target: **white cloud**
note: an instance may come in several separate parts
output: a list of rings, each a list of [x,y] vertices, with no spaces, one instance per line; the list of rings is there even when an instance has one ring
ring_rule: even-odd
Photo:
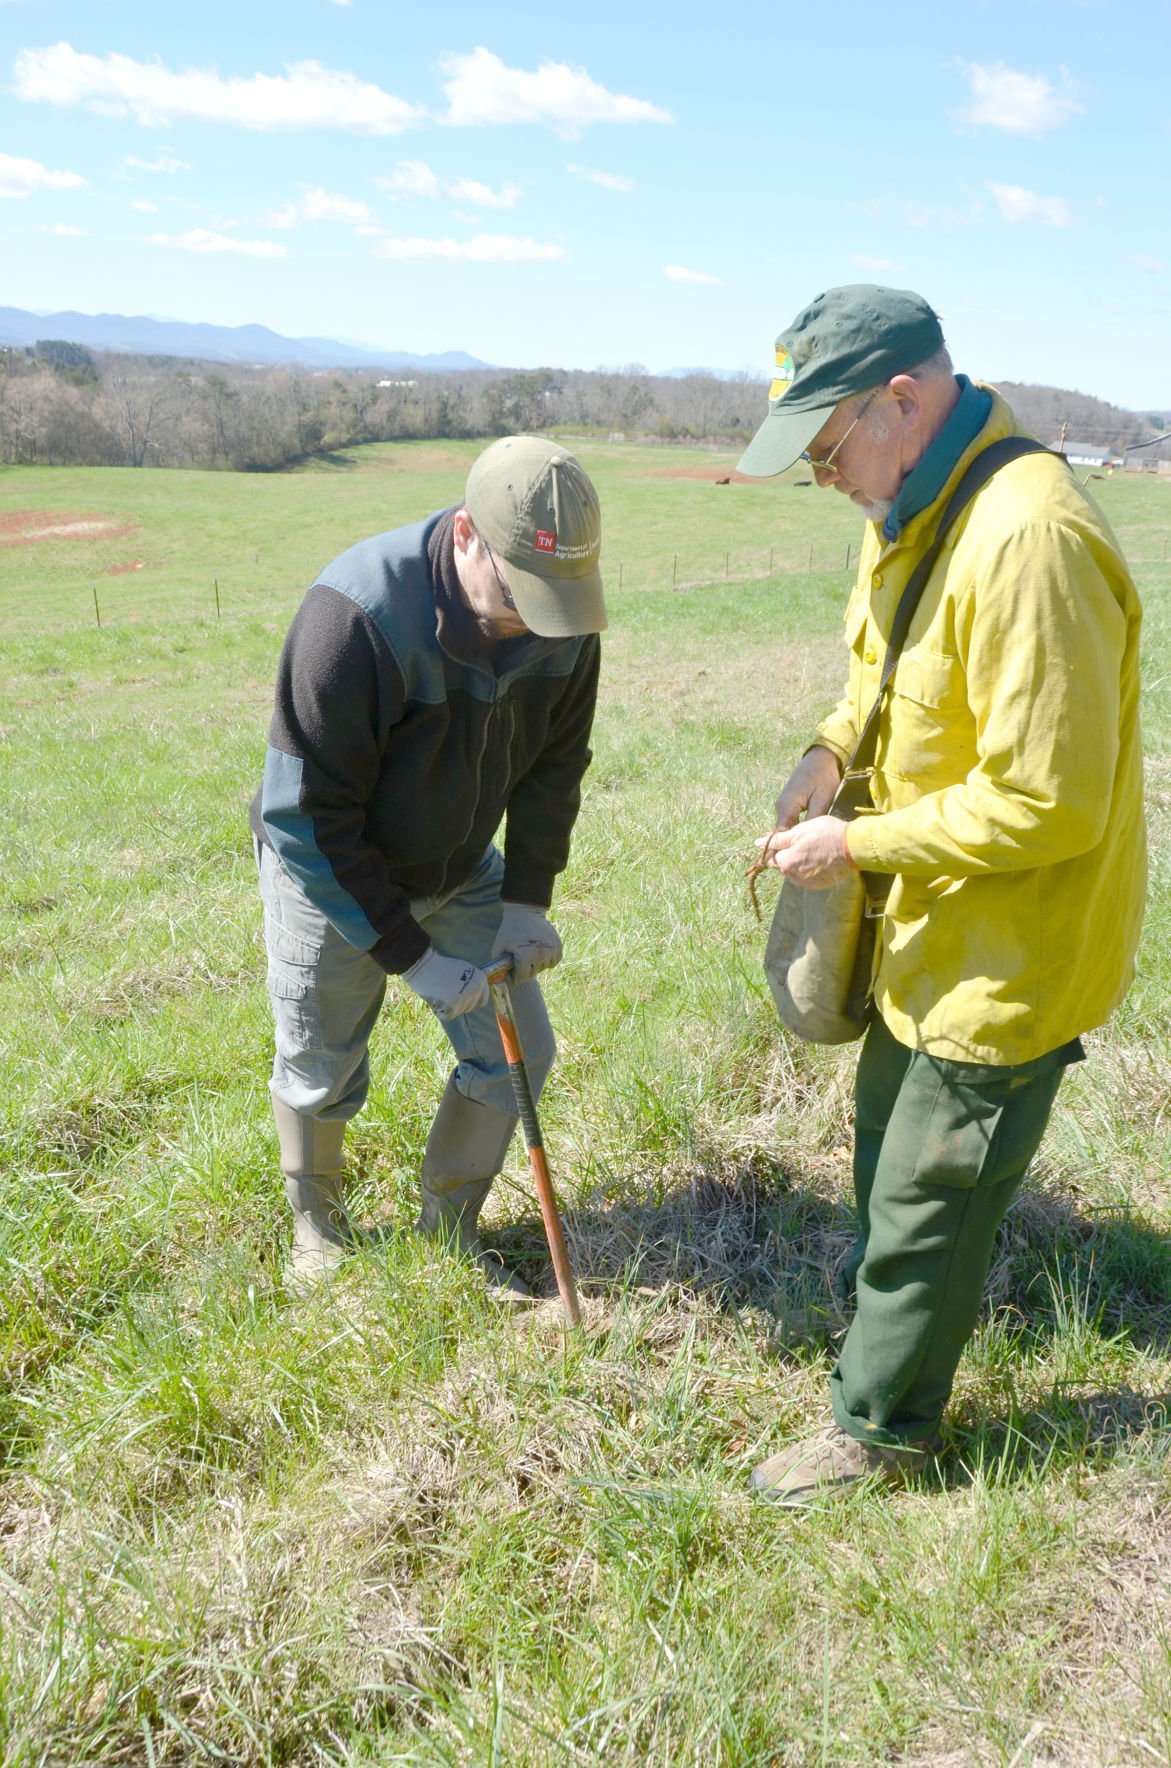
[[[569,163],[566,168],[568,173],[584,181],[618,192],[629,193],[636,188],[635,180],[627,175],[607,172]]]
[[[953,114],[962,122],[977,127],[988,127],[1015,134],[1041,134],[1061,126],[1085,108],[1076,101],[1068,74],[1062,72],[1062,90],[1056,89],[1045,75],[1031,76],[1012,69],[1000,61],[989,64],[962,64],[972,95],[972,103]]]
[[[597,123],[672,123],[671,113],[645,100],[612,93],[591,79],[584,69],[544,60],[535,72],[509,67],[497,56],[481,45],[469,54],[448,54],[440,63],[449,77],[444,85],[449,109],[444,121],[455,126],[528,123],[546,125],[567,136],[576,135],[583,127]]]
[[[432,259],[462,260],[485,263],[504,263],[562,261],[569,259],[569,251],[561,245],[505,235],[480,234],[462,242],[451,238],[392,237],[382,240],[374,249],[375,255],[401,261],[416,261]]]
[[[468,203],[480,208],[511,209],[522,194],[521,186],[505,184],[498,191],[476,180],[468,178],[458,178],[447,183],[445,187],[446,193],[456,200]]]
[[[375,135],[395,134],[421,120],[422,110],[351,74],[329,69],[312,60],[286,65],[284,74],[223,78],[213,69],[169,70],[159,62],[139,62],[120,54],[97,56],[78,53],[66,42],[45,49],[21,51],[16,59],[14,91],[19,98],[65,106],[86,104],[106,115],[130,115],[140,124],[151,126],[191,120],[230,124],[259,131],[325,129]]]
[[[89,237],[86,229],[62,223],[46,223],[37,225],[33,231],[56,237]]]
[[[347,7],[351,4],[351,0],[331,0],[331,3],[340,7]]]
[[[32,160],[0,153],[0,198],[24,199],[35,192],[47,190],[73,189],[83,187],[87,180],[74,172],[52,170]]]
[[[1154,274],[1162,274],[1166,267],[1164,260],[1141,253],[1135,253],[1127,254],[1127,261],[1139,269]]]
[[[287,249],[279,243],[267,241],[234,239],[207,229],[194,229],[183,235],[156,234],[149,236],[149,243],[174,249],[203,254],[230,253],[260,258],[283,258],[288,256]]]
[[[996,183],[990,181],[987,185],[999,209],[1002,219],[1010,223],[1029,223],[1049,226],[1064,227],[1072,224],[1072,216],[1063,198],[1056,196],[1045,196],[1020,186]]]
[[[158,213],[158,205],[146,199],[128,199],[127,206],[138,212],[151,214]]]
[[[697,271],[678,265],[666,265],[663,274],[667,279],[681,283],[710,286],[723,286],[721,279],[713,275]]]
[[[392,175],[377,178],[375,182],[391,196],[414,196],[426,198],[437,198],[443,190],[438,177],[426,163],[418,160],[400,161]]]
[[[159,154],[153,161],[144,160],[132,155],[126,156],[123,163],[132,168],[149,173],[156,174],[191,170],[190,164],[181,160],[169,153],[164,152]]]
[[[891,260],[881,257],[873,257],[863,254],[849,254],[849,261],[861,269],[870,273],[880,274],[905,270],[905,266]]]
[[[435,199],[444,196],[482,208],[507,209],[512,208],[523,193],[521,186],[506,183],[496,190],[480,181],[466,177],[442,180],[423,160],[400,161],[391,175],[377,178],[375,182],[393,198],[408,197]]]
[[[338,222],[366,231],[377,229],[377,224],[373,213],[365,202],[328,192],[322,188],[304,188],[296,201],[288,203],[281,210],[267,218],[267,225],[283,229],[303,223],[327,221]]]

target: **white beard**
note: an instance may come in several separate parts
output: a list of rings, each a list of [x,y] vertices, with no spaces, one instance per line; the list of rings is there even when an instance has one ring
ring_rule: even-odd
[[[894,499],[879,499],[856,504],[867,518],[872,521],[881,524],[890,513],[894,505]]]

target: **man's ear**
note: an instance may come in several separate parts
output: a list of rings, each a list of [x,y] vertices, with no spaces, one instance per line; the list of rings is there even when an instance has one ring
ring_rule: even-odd
[[[457,553],[466,555],[477,536],[477,531],[466,507],[461,505],[455,512],[454,523],[454,542]]]
[[[891,378],[888,384],[889,389],[899,403],[906,429],[918,431],[922,425],[924,409],[922,387],[911,375],[900,373]]]

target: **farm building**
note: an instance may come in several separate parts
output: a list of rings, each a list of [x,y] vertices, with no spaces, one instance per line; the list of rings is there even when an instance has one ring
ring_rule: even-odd
[[[1098,467],[1113,464],[1113,450],[1094,445],[1086,444],[1067,439],[1063,452],[1071,465]]]

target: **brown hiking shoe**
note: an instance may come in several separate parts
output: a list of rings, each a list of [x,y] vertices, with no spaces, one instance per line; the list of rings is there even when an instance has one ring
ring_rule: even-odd
[[[785,1507],[801,1507],[838,1494],[857,1482],[875,1475],[895,1484],[904,1474],[921,1470],[929,1464],[940,1446],[938,1436],[913,1446],[895,1448],[865,1444],[831,1424],[813,1436],[763,1461],[753,1471],[749,1483],[761,1497]]]

